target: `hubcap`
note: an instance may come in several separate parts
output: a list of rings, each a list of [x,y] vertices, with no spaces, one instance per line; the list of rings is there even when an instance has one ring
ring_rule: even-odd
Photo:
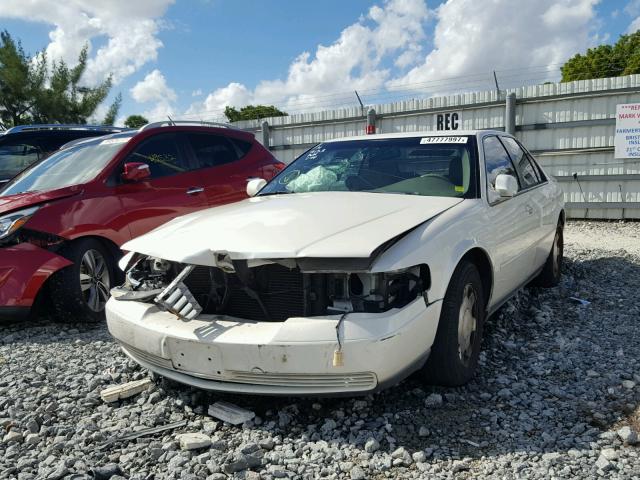
[[[473,352],[473,346],[477,327],[476,308],[476,301],[477,297],[476,292],[472,284],[467,284],[464,288],[462,301],[459,312],[458,331],[458,345],[459,357],[464,364],[468,364]]]
[[[109,298],[110,282],[109,274],[105,259],[101,253],[95,250],[89,250],[83,255],[80,266],[80,282],[81,290],[86,304],[93,312],[100,312],[104,309],[106,302]]]

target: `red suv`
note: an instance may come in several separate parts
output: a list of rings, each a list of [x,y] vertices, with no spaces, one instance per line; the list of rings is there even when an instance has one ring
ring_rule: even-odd
[[[249,133],[221,124],[188,124],[184,122],[160,122],[147,125],[138,130],[71,142],[49,157],[28,168],[0,190],[0,317],[15,318],[29,313],[39,293],[46,291],[57,316],[90,321],[100,320],[111,288],[120,276],[115,265],[121,254],[119,247],[130,239],[145,233],[179,215],[245,198],[247,180],[253,177],[270,179],[285,167]]]

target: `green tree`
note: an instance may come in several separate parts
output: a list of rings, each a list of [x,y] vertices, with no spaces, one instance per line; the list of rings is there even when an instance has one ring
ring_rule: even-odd
[[[148,119],[141,115],[134,114],[127,117],[124,123],[125,127],[137,129],[149,123]]]
[[[117,115],[122,103],[122,97],[121,93],[118,93],[113,102],[110,106],[108,110],[102,123],[104,125],[108,125],[112,126],[115,123]]]
[[[243,120],[251,120],[281,116],[287,116],[288,114],[271,105],[250,105],[243,107],[239,110],[233,107],[227,106],[225,109],[224,113],[228,120],[232,122]]]
[[[33,107],[35,92],[42,88],[45,77],[41,64],[33,64],[25,53],[20,43],[13,40],[8,31],[2,31],[0,35],[0,121],[4,127],[14,126],[25,122],[29,117],[29,111]]]
[[[566,62],[561,68],[563,82],[596,78],[613,77],[640,73],[640,31],[627,35],[621,35],[618,41],[613,45],[602,45],[588,49],[585,54],[577,54]]]
[[[79,56],[77,65],[71,68],[63,61],[56,61],[49,67],[45,53],[41,52],[32,58],[25,53],[20,43],[15,41],[8,32],[0,32],[0,119],[5,127],[28,123],[73,123],[84,124],[108,95],[112,85],[111,76],[95,87],[89,87],[81,83],[82,77],[86,69],[88,57],[87,47],[83,48]],[[115,118],[120,102],[115,102],[110,108],[109,112]]]

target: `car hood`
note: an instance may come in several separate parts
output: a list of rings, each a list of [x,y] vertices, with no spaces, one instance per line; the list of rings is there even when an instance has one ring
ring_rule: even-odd
[[[0,214],[7,213],[21,209],[26,208],[50,201],[68,197],[78,194],[82,191],[82,187],[77,185],[54,190],[41,192],[26,192],[18,194],[4,196],[0,195]]]
[[[312,258],[369,258],[379,246],[463,201],[459,198],[429,197],[411,195],[353,192],[318,192],[256,197],[236,203],[209,209],[177,218],[147,234],[125,244],[122,249],[182,263],[205,265],[216,265],[213,253],[226,254],[233,260]]]

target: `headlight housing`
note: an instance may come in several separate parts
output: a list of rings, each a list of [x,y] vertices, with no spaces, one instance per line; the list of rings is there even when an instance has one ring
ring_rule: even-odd
[[[428,266],[424,264],[409,268],[392,272],[378,273],[366,273],[328,274],[327,291],[329,302],[327,309],[327,313],[361,312],[376,313],[384,312],[392,308],[402,308],[419,296],[424,296],[427,303],[426,292],[430,287],[430,272]]]
[[[39,207],[32,207],[29,208],[10,213],[1,217],[0,218],[0,240],[6,238],[21,228],[35,213]]]

